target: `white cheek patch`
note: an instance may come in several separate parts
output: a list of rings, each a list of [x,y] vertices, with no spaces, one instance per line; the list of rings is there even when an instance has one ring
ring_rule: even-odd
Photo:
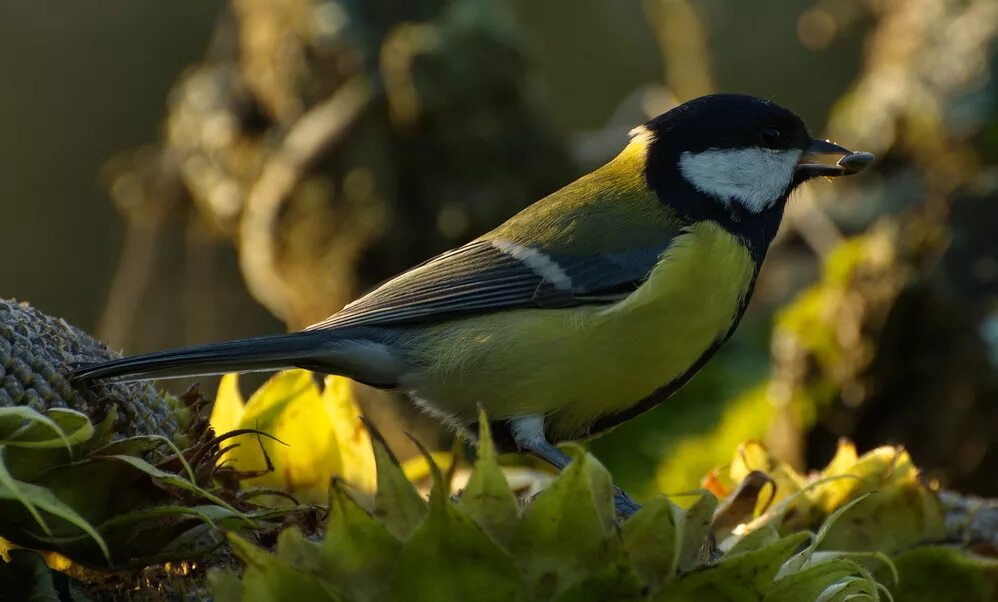
[[[712,149],[698,153],[684,152],[680,158],[679,167],[683,177],[697,189],[726,203],[736,202],[752,212],[758,213],[770,207],[786,192],[792,181],[797,163],[803,151],[797,149],[776,151],[760,148],[727,149],[726,150]]]

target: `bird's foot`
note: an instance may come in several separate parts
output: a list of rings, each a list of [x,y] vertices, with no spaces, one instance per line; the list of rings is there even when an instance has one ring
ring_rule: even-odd
[[[628,518],[642,507],[635,501],[624,491],[618,487],[613,486],[614,496],[614,505],[617,513],[620,518],[624,519]]]

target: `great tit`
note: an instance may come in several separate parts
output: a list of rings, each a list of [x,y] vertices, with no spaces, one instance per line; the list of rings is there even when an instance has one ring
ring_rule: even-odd
[[[758,274],[792,191],[810,178],[858,173],[874,158],[810,136],[800,117],[773,102],[742,95],[717,94],[688,101],[632,130],[628,145],[610,162],[530,206],[490,232],[399,275],[304,331],[158,352],[81,367],[73,373],[76,380],[108,378],[140,379],[299,367],[323,373],[343,375],[375,387],[404,389],[416,405],[455,429],[472,431],[482,406],[502,447],[530,452],[560,469],[570,460],[554,443],[591,437],[656,406],[687,382],[733,333],[746,308]],[[631,513],[637,506],[618,489],[615,500],[620,513]]]

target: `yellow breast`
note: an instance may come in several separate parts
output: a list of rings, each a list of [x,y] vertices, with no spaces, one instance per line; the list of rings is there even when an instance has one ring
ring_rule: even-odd
[[[548,431],[558,438],[573,438],[583,433],[596,419],[627,410],[684,373],[732,327],[754,278],[756,265],[745,246],[719,226],[709,221],[694,225],[668,249],[643,285],[620,302],[602,307],[512,311],[454,321],[435,326],[419,338],[428,343],[413,348],[414,358],[424,367],[407,385],[434,410],[459,422],[474,421],[480,403],[494,420],[532,414],[547,414]]]

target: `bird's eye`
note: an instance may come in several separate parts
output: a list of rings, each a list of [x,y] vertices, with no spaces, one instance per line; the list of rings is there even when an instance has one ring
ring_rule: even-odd
[[[759,136],[764,147],[772,149],[779,148],[781,145],[783,134],[777,127],[765,127]]]

